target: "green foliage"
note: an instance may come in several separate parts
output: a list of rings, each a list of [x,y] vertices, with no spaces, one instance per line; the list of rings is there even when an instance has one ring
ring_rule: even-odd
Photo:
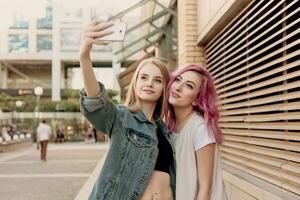
[[[58,111],[63,112],[61,111],[68,112],[78,112],[80,108],[79,95],[79,90],[73,89],[65,89],[63,93],[63,97],[61,101],[59,102],[52,102],[50,98],[41,98],[40,101],[40,111],[43,112],[54,112]],[[33,112],[35,111],[36,103],[36,97],[32,95],[24,96],[18,96],[14,97],[6,94],[4,93],[0,93],[0,108],[2,108],[2,110],[7,112],[15,110],[19,112]],[[118,91],[110,89],[108,89],[107,94],[110,100],[118,105],[119,101],[115,98],[118,96]],[[23,102],[23,104],[20,108],[16,108],[15,103],[18,99],[19,100]]]
[[[116,90],[111,89],[107,89],[107,95],[110,100],[114,103],[118,104],[119,103],[117,99],[115,98],[118,96],[119,92]]]
[[[79,96],[79,90],[77,89],[64,89],[63,92],[63,98],[79,98],[80,94]]]

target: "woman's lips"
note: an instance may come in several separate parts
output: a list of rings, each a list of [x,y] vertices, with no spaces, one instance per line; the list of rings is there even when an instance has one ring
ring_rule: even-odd
[[[153,94],[155,92],[151,90],[144,90],[142,91],[148,94]]]
[[[178,94],[174,92],[171,93],[172,97],[177,98],[178,98],[182,97]]]

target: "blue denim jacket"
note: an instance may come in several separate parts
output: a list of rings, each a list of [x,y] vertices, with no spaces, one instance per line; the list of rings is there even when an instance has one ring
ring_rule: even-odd
[[[129,111],[127,107],[123,106],[117,106],[109,101],[103,84],[99,83],[102,92],[96,97],[87,97],[83,89],[81,92],[81,111],[88,120],[99,130],[107,134],[111,140],[111,144],[104,164],[101,172],[97,180],[89,197],[90,200],[139,200],[147,185],[154,170],[158,154],[156,130],[155,126],[149,122],[142,111],[134,113]],[[170,167],[171,186],[174,200],[175,198],[175,155],[173,155],[174,161]],[[170,138],[165,124],[156,116],[154,116],[155,121],[162,131],[171,145]]]

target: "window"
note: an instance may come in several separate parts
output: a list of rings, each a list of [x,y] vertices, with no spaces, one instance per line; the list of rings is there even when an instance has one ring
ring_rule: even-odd
[[[47,7],[46,12],[46,16],[37,20],[37,29],[52,29],[52,18],[53,20],[52,13],[53,15],[52,9],[51,7]]]
[[[27,19],[25,19],[24,15],[16,13],[13,14],[13,19],[12,23],[10,27],[12,29],[28,29],[29,27],[29,23]]]
[[[19,35],[9,35],[9,52],[28,52],[29,48],[29,43],[28,34],[21,34]]]
[[[225,136],[225,141],[222,148],[223,163],[290,191],[299,195],[299,170],[300,162],[299,158],[300,124],[299,116],[300,110],[299,104],[300,100],[299,45],[299,8],[297,0],[289,1],[262,1],[256,1],[248,7],[236,18],[232,21],[206,45],[206,56],[207,67],[214,77],[221,104],[221,113],[220,126]]]
[[[62,29],[61,30],[61,50],[64,51],[76,51],[79,49],[80,45],[81,30],[79,29],[64,28]]]
[[[78,8],[63,8],[62,11],[61,17],[61,21],[67,23],[78,22],[82,22],[83,17],[82,14],[82,9]]]
[[[52,36],[50,35],[37,35],[37,51],[39,52],[44,51],[48,51],[52,50]]]

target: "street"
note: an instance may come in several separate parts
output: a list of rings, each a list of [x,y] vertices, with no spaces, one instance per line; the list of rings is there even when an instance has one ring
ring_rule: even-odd
[[[102,144],[69,143],[59,144],[55,144],[49,143],[47,155],[47,162],[40,161],[39,150],[36,150],[35,145],[32,148],[20,151],[9,153],[0,153],[0,188],[1,200],[70,200],[74,199],[87,181],[91,174],[99,173],[97,167],[101,160],[105,154],[108,144]]]

